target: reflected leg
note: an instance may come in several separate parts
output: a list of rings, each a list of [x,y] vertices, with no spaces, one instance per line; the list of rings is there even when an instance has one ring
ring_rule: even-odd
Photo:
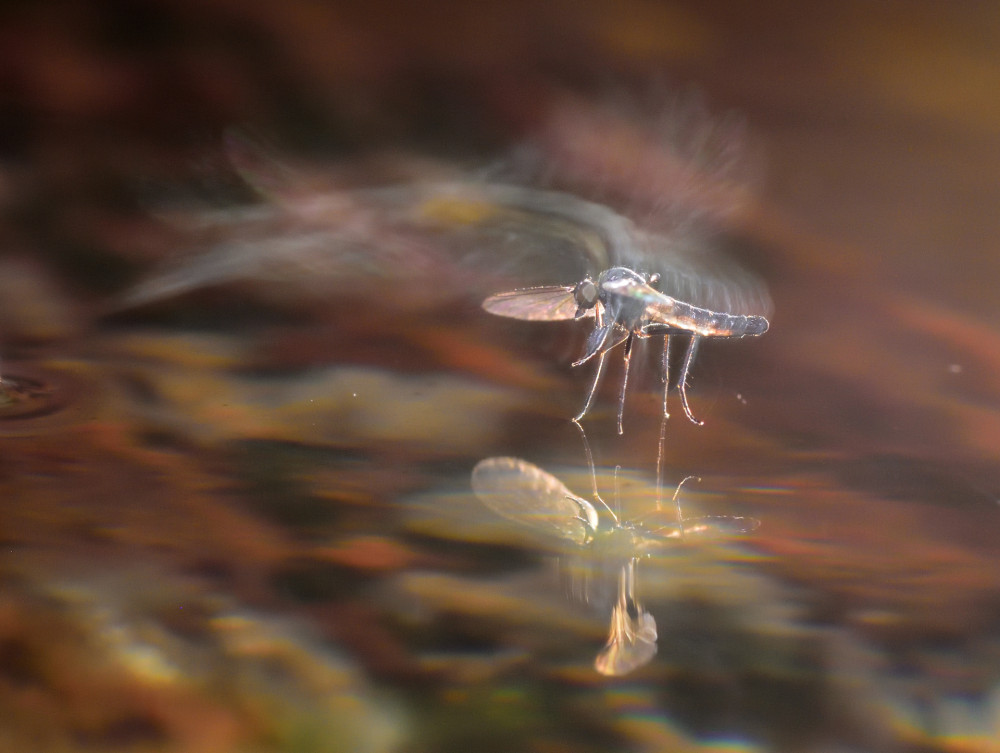
[[[683,538],[685,533],[684,524],[684,518],[680,502],[680,492],[685,483],[693,479],[694,479],[700,482],[702,478],[694,476],[687,476],[679,483],[674,493],[673,498],[676,510],[677,520],[679,530],[681,538]]]
[[[597,484],[596,473],[596,469],[590,445],[585,431],[581,423],[577,420],[573,418],[573,422],[577,427],[580,432],[588,465],[590,472],[593,496],[596,502],[600,503],[610,514],[614,520],[615,524],[620,523],[617,515],[600,496]]]
[[[668,416],[664,415],[661,421],[658,447],[656,473],[656,507],[657,511],[662,510],[662,475],[665,444],[666,424]]]

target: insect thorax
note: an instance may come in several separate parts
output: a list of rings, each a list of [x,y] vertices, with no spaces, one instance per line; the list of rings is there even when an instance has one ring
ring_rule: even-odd
[[[600,275],[598,285],[601,302],[607,311],[609,319],[617,322],[630,331],[638,329],[645,317],[646,305],[644,301],[624,295],[608,292],[604,285],[625,280],[629,280],[644,286],[648,282],[645,276],[629,268],[620,266],[610,268]]]

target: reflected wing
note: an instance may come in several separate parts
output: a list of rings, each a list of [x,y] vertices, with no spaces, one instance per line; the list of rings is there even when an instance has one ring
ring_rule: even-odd
[[[659,540],[668,539],[677,540],[689,538],[703,540],[742,535],[753,532],[760,527],[760,521],[751,517],[723,516],[703,516],[683,519],[683,531],[676,521],[662,527],[652,528],[645,520],[640,530],[647,537]]]
[[[634,619],[628,612],[627,608],[620,603],[615,603],[612,614],[610,635],[607,643],[595,659],[595,669],[600,673],[607,676],[623,676],[648,663],[657,653],[657,633],[655,620],[651,614],[635,604],[637,613]]]
[[[589,502],[571,493],[558,479],[527,461],[510,457],[492,457],[480,461],[472,471],[471,482],[472,488],[478,499],[497,514],[545,534],[572,541],[582,546],[589,541],[599,522],[597,511]]]
[[[575,286],[541,286],[515,290],[491,295],[483,301],[482,306],[486,311],[501,316],[525,320],[544,321],[566,320],[575,318],[578,306],[573,294]],[[595,308],[583,311],[583,317],[595,317]]]
[[[623,676],[648,663],[657,652],[657,632],[655,620],[634,598],[635,584],[635,561],[631,560],[621,569],[618,598],[612,610],[609,636],[606,644],[595,659],[595,669],[602,674],[609,676]]]
[[[730,536],[747,534],[759,528],[760,521],[751,517],[721,516],[704,516],[702,517],[686,518],[683,522],[683,534],[685,538],[690,536],[706,538]]]
[[[634,530],[639,534],[636,538],[636,550],[641,554],[650,553],[669,543],[679,543],[683,541],[702,542],[723,539],[728,537],[744,535],[757,530],[760,526],[760,521],[751,517],[725,516],[707,516],[687,518],[683,519],[683,531],[674,520],[660,527],[653,524],[654,516],[645,516],[642,522],[634,525]]]

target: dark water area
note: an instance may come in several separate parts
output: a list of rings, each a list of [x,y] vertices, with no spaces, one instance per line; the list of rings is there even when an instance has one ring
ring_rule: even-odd
[[[628,3],[402,4],[14,4],[0,12],[0,621],[0,751],[961,751],[1000,751],[1000,382],[1000,257],[994,252],[1000,167],[1000,16],[986,4]],[[595,364],[576,366],[593,321],[519,321],[483,311],[484,297],[522,285],[573,284],[602,266],[604,246],[564,215],[500,202],[482,186],[516,184],[573,192],[701,248],[687,217],[752,278],[724,269],[712,292],[770,317],[763,337],[702,341],[687,385],[695,426],[672,390],[664,428],[657,337],[636,343],[621,435],[616,428],[623,348],[612,350],[591,412],[576,426]],[[673,337],[675,379],[687,337]]]

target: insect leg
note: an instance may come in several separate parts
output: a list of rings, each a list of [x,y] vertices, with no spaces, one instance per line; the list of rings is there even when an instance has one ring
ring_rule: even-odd
[[[700,426],[705,423],[699,420],[694,417],[690,409],[686,392],[686,384],[689,371],[695,356],[700,339],[699,335],[692,335],[691,340],[682,365],[682,369],[679,377],[678,386],[683,409],[686,415],[692,423]]]
[[[662,361],[662,378],[664,383],[663,402],[663,413],[664,419],[669,418],[668,403],[669,377],[670,341],[670,334],[664,335]]]
[[[606,355],[606,351],[602,350],[598,354],[597,368],[594,375],[591,386],[584,405],[581,411],[573,420],[577,423],[585,417],[591,406],[602,375]]]
[[[664,415],[661,421],[658,448],[656,472],[656,508],[658,511],[662,509],[662,481],[663,461],[666,430],[666,424],[668,416]]]
[[[615,523],[618,524],[619,520],[617,515],[600,496],[597,484],[596,473],[596,469],[590,445],[585,431],[581,423],[574,418],[572,422],[576,425],[580,432],[591,477],[592,491],[595,501],[600,503],[611,515]]]
[[[625,342],[623,358],[624,362],[624,372],[619,403],[617,430],[619,435],[623,435],[623,416],[626,393],[629,371],[632,346],[634,341],[634,336],[630,333]]]
[[[594,328],[588,336],[585,354],[579,359],[571,364],[574,367],[581,365],[589,360],[594,356],[612,349],[625,340],[627,335],[622,327],[618,327],[612,322],[608,322],[603,325]]]

